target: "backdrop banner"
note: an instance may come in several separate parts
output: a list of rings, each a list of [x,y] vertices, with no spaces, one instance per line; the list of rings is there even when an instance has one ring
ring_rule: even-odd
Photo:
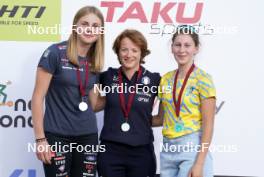
[[[263,47],[263,35],[261,30],[264,29],[263,14],[264,1],[254,0],[248,1],[230,0],[147,0],[143,1],[127,0],[77,0],[73,1],[59,0],[22,0],[18,1],[12,0],[0,0],[0,49],[1,53],[0,76],[0,177],[44,177],[42,164],[28,146],[34,142],[31,112],[31,99],[35,82],[36,70],[40,57],[47,47],[54,43],[69,39],[73,18],[78,9],[87,5],[93,5],[97,7],[103,12],[105,19],[105,71],[109,67],[119,67],[118,59],[112,50],[113,41],[119,33],[128,28],[136,29],[143,33],[148,42],[151,54],[146,57],[146,62],[143,66],[153,72],[158,72],[162,75],[169,71],[174,70],[177,66],[171,51],[171,38],[178,25],[183,24],[193,25],[200,34],[201,44],[199,53],[195,59],[196,65],[209,73],[213,78],[217,91],[217,106],[213,142],[211,146],[214,162],[214,175],[243,176],[263,176],[263,160],[264,154],[262,148],[264,144],[263,138],[264,112],[263,106],[264,94],[263,70],[264,61],[260,55]],[[156,174],[160,174],[160,152],[162,139],[161,128],[153,128],[155,140],[154,144],[158,167]],[[103,111],[97,114],[98,127],[100,132],[103,122]],[[152,114],[157,113],[157,104]]]

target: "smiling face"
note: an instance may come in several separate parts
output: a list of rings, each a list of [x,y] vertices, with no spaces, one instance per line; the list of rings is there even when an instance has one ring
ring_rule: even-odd
[[[198,52],[198,46],[196,46],[194,41],[190,34],[178,34],[174,40],[171,47],[174,57],[179,65],[185,65],[193,62],[194,57]]]
[[[91,44],[95,42],[99,37],[101,29],[100,31],[100,29],[102,25],[102,23],[99,17],[92,13],[85,15],[80,18],[77,23],[76,26],[77,40],[81,40],[79,41],[86,44]]]
[[[120,47],[118,52],[118,56],[121,64],[122,66],[123,67],[127,69],[135,69],[139,67],[140,66],[141,50],[139,46],[138,46],[129,39],[129,38],[126,37],[121,40]]]

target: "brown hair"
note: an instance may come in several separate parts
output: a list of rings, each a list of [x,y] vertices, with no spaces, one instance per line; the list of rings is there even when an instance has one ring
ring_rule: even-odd
[[[190,35],[190,36],[193,40],[195,44],[195,47],[198,47],[200,44],[199,36],[194,27],[189,25],[181,25],[177,27],[176,31],[173,35],[172,39],[172,43],[173,43],[176,37],[180,34],[185,34]]]
[[[148,48],[147,41],[141,32],[138,31],[133,29],[126,29],[120,34],[119,34],[115,40],[112,48],[118,57],[118,55],[119,51],[121,43],[121,42],[124,38],[128,38],[136,45],[140,48],[141,52],[141,54],[140,63],[144,64],[145,63],[144,58],[146,56],[149,54],[150,54],[150,50]],[[120,60],[119,61],[120,63]]]
[[[88,54],[91,59],[91,71],[94,72],[99,72],[102,70],[104,62],[104,34],[100,34],[99,37],[95,43],[93,43],[93,44],[89,50]],[[69,38],[68,40],[67,51],[67,56],[72,63],[76,65],[79,65],[78,59],[77,46],[77,34],[76,30],[72,27],[72,33]],[[75,14],[73,22],[73,26],[77,26],[76,25],[80,18],[86,15],[90,14],[94,14],[101,20],[102,26],[103,28],[104,26],[104,18],[100,10],[93,6],[86,6],[80,9],[79,9],[77,13]]]

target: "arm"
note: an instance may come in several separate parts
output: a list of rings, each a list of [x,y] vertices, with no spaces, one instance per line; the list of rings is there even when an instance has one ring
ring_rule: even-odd
[[[212,138],[213,135],[214,119],[216,105],[216,101],[214,97],[210,97],[212,98],[209,98],[202,100],[201,104],[202,122],[202,128],[201,147],[201,151],[199,152],[195,163],[190,174],[192,176],[193,173],[197,174],[197,171],[201,176],[203,168],[203,167],[209,148]]]
[[[159,105],[159,109],[158,114],[153,116],[152,119],[152,126],[155,127],[162,126],[163,124],[163,119],[164,113],[162,105],[162,102],[160,102]]]
[[[99,112],[103,110],[105,106],[105,97],[100,95],[99,90],[95,88],[97,87],[95,85],[92,91],[91,89],[90,93],[89,91],[90,103],[91,101],[92,108],[94,111],[95,112]]]
[[[45,137],[43,125],[43,114],[44,116],[43,105],[44,99],[48,89],[52,76],[53,75],[41,68],[38,68],[37,70],[36,81],[34,90],[32,98],[32,117],[33,125],[36,140],[37,139],[43,138]],[[45,163],[50,163],[50,154],[43,152],[44,153],[37,152],[38,159],[43,161]],[[45,142],[37,143],[37,145],[41,145],[39,144],[45,145],[47,144],[46,140]]]

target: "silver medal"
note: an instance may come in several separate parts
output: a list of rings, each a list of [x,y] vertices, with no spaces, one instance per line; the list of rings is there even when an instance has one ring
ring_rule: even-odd
[[[88,108],[88,104],[87,103],[82,101],[83,102],[79,103],[79,109],[82,111],[86,111]]]
[[[124,132],[125,132],[129,131],[130,127],[130,125],[126,122],[127,123],[123,123],[121,126],[121,130]]]

